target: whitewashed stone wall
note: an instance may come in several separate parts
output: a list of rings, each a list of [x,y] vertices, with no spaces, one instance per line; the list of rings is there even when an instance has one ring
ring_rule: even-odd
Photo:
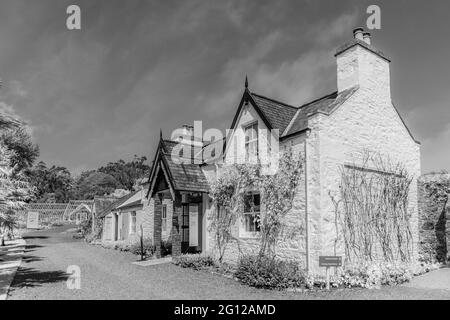
[[[287,260],[294,260],[304,265],[306,264],[306,221],[305,212],[306,208],[305,185],[305,171],[304,171],[295,197],[292,210],[285,216],[285,222],[287,226],[285,236],[279,240],[276,250],[278,257]],[[234,240],[229,243],[223,260],[230,262],[236,262],[241,255],[246,254],[258,254],[260,246],[260,239],[256,237],[247,237],[241,236],[240,231],[242,223],[240,220],[232,227],[232,233]],[[250,104],[242,109],[243,110],[237,122],[236,128],[241,129],[250,124],[257,122],[259,132],[263,132],[268,129]],[[245,148],[243,143],[244,139],[237,139],[238,145],[234,148],[229,147],[227,151],[225,163],[230,164],[237,160],[239,162],[245,162]],[[282,153],[285,147],[292,147],[294,153],[300,153],[304,158],[305,142],[305,136],[297,136],[297,137],[281,143],[278,150]],[[208,237],[206,243],[208,244],[206,247],[208,252],[214,252],[215,248],[214,232],[209,228],[210,222],[208,218],[207,231]],[[203,169],[208,180],[212,181],[215,177],[216,172],[213,170],[211,165]],[[271,138],[268,134],[265,139],[259,139],[259,146],[260,150],[267,146],[267,139]],[[210,207],[207,211],[208,215],[216,214],[216,208]]]
[[[381,101],[367,90],[360,89],[353,97],[331,116],[323,119],[319,133],[320,149],[320,171],[319,175],[321,190],[319,195],[311,195],[320,198],[321,228],[322,239],[320,239],[322,250],[315,254],[328,255],[333,255],[332,249],[336,235],[334,223],[334,206],[329,195],[330,191],[334,196],[339,196],[340,169],[343,165],[352,163],[359,160],[365,150],[379,153],[395,162],[402,162],[406,167],[408,171],[415,179],[411,185],[409,199],[410,203],[409,207],[412,214],[411,224],[413,228],[415,254],[417,251],[418,232],[417,211],[417,184],[416,180],[420,175],[420,148],[411,138],[392,105]],[[339,249],[341,255],[344,249],[341,242]],[[317,256],[312,260],[317,261]]]

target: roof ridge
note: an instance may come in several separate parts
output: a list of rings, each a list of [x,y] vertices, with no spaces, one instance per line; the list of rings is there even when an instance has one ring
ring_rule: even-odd
[[[254,95],[261,98],[277,103],[285,106],[288,107],[292,108],[296,110],[299,108],[294,106],[283,102],[265,96],[252,92],[249,93],[252,95]]]

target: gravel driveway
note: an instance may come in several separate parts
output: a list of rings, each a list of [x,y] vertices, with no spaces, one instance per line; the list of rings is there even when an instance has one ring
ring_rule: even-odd
[[[17,273],[10,290],[8,299],[444,299],[450,299],[450,282],[442,286],[441,276],[450,278],[450,269],[444,269],[425,276],[434,280],[418,278],[412,284],[375,290],[337,290],[329,292],[299,293],[262,290],[246,287],[233,280],[205,272],[183,269],[172,264],[143,267],[131,264],[139,258],[131,254],[89,245],[81,240],[73,239],[71,233],[66,231],[71,227],[59,227],[51,230],[31,232],[24,236],[27,245],[22,264]],[[81,289],[67,289],[67,270],[68,266],[79,266],[81,273]],[[432,280],[439,286],[424,286]]]

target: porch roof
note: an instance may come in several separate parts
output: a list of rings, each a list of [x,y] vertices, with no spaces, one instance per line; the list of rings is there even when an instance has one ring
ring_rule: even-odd
[[[122,213],[122,211],[126,211],[130,209],[142,209],[143,207],[143,203],[142,205],[141,199],[138,200],[136,200],[127,204],[121,205],[119,209],[120,209]]]
[[[199,164],[182,163],[185,159],[177,155],[172,153],[173,149],[179,143],[171,140],[165,140],[161,138],[160,142],[150,175],[149,181],[150,185],[147,195],[147,197],[153,193],[155,184],[161,169],[170,188],[177,191],[208,192],[210,188],[207,180]]]

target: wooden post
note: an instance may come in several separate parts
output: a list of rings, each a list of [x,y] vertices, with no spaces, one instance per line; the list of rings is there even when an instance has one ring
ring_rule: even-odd
[[[145,260],[144,259],[144,253],[143,236],[143,228],[141,223],[140,228],[140,238],[141,254],[141,261]]]
[[[92,235],[96,234],[95,233],[95,213],[93,209],[92,212],[92,227],[91,225],[92,229]]]
[[[327,281],[326,288],[328,290],[330,290],[330,280],[329,267],[326,267],[326,283]]]

